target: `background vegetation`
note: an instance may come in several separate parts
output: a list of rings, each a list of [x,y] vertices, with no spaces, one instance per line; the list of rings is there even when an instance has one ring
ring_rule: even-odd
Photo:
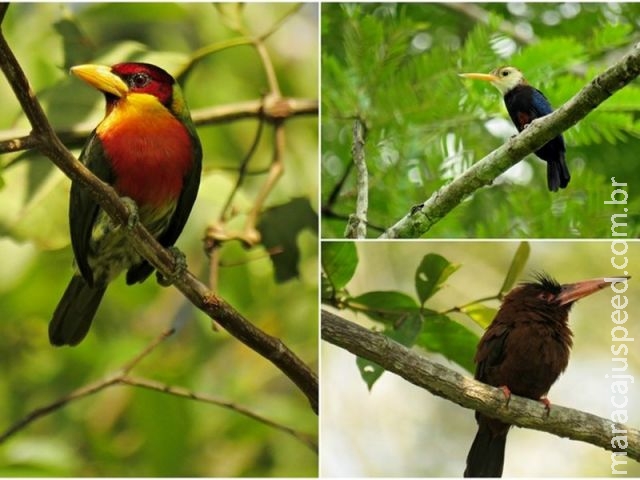
[[[47,340],[47,322],[72,273],[67,214],[69,180],[36,151],[0,155],[0,315],[3,331],[0,340],[0,433],[33,410],[114,372],[173,324],[179,331],[136,368],[134,374],[220,398],[312,435],[317,432],[317,418],[303,395],[270,363],[222,331],[213,334],[210,323],[173,288],[161,288],[152,280],[132,288],[119,279],[110,287],[87,338],[79,347],[54,349]],[[10,6],[1,28],[56,129],[69,131],[95,126],[104,114],[104,97],[67,73],[70,66],[81,63],[111,64],[124,61],[148,61],[175,73],[194,61],[181,78],[191,111],[259,99],[268,89],[262,62],[247,39],[272,31],[264,42],[284,96],[317,99],[317,6],[284,4],[255,5],[163,4],[90,4],[84,5],[18,4]],[[316,476],[317,456],[302,442],[234,411],[157,392],[120,386],[72,403],[39,420],[5,441],[0,448],[0,474],[6,476]],[[277,223],[288,258],[284,278],[275,274],[276,268],[264,245],[246,251],[237,241],[223,244],[216,261],[217,272],[212,274],[202,243],[205,228],[215,222],[238,177],[237,172],[256,135],[258,120],[254,118],[198,127],[204,150],[204,173],[199,197],[178,247],[185,252],[191,270],[205,280],[242,313],[262,329],[279,338],[312,366],[317,358],[317,290],[316,173],[317,119],[312,116],[292,118],[286,122],[285,174],[269,197],[262,232],[270,232]],[[249,174],[234,201],[234,213],[227,227],[238,231],[262,184],[273,153],[272,127],[266,126],[248,167]],[[7,83],[0,81],[0,140],[28,134],[28,123]],[[284,224],[275,207],[289,207]],[[72,145],[78,154],[82,141]]]
[[[486,242],[395,242],[323,242],[322,259],[324,274],[323,303],[348,320],[385,333],[400,343],[417,348],[422,355],[471,377],[477,341],[500,303],[494,297],[514,282],[530,279],[533,272],[544,270],[562,283],[622,274],[611,267],[611,242],[582,242],[532,241],[529,246],[516,241]],[[321,411],[322,446],[321,473],[329,477],[456,477],[462,476],[467,453],[477,429],[473,412],[434,395],[388,372],[383,372],[346,351],[324,342],[322,346],[321,384],[323,388]],[[574,345],[567,370],[552,387],[548,397],[553,405],[563,405],[607,418],[611,416],[611,331],[612,293],[609,288],[576,302],[570,315],[570,327],[574,333]],[[611,476],[610,453],[594,446],[527,429],[513,428],[507,440],[504,477],[549,476],[559,477]],[[633,278],[628,284],[628,319],[638,314],[638,305],[632,305],[640,290]],[[640,354],[629,346],[627,374],[637,377],[640,367]],[[640,253],[640,244],[630,242],[627,254],[630,264]],[[640,472],[638,463],[630,460],[626,469],[630,475]],[[638,383],[629,385],[629,399],[640,394]],[[629,407],[629,425],[637,428],[638,421],[631,418],[636,409]],[[635,324],[626,323],[630,334]]]
[[[381,233],[370,226],[387,228],[474,162],[488,154],[515,133],[499,92],[487,83],[459,79],[458,72],[487,72],[500,65],[509,64],[521,69],[531,84],[543,91],[556,108],[639,41],[640,7],[636,4],[491,4],[393,4],[323,4],[322,9],[322,174],[323,237],[343,237],[347,216],[355,211],[355,174],[350,172],[353,119],[358,116],[367,124],[366,155],[369,172],[369,237]],[[622,89],[564,135],[572,178],[569,188],[555,194],[546,191],[546,165],[532,154],[500,177],[491,187],[479,190],[432,229],[428,236],[453,238],[480,237],[610,237],[610,215],[620,213],[602,202],[610,197],[612,176],[631,185],[640,172],[636,154],[640,147],[640,88],[636,82]],[[629,235],[639,234],[637,210],[640,200],[629,197]]]

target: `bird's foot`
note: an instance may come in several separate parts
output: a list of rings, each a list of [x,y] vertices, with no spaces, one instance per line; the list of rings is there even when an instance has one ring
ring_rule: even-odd
[[[505,397],[506,401],[506,405],[508,408],[509,402],[510,404],[511,393],[510,389],[505,385],[499,387],[502,391]]]
[[[177,247],[173,246],[167,248],[174,257],[174,269],[170,276],[163,276],[160,272],[156,272],[156,277],[159,284],[166,287],[172,285],[178,277],[184,273],[187,269],[186,257],[184,253],[180,251]]]
[[[539,401],[544,404],[546,412],[546,416],[547,418],[550,414],[551,407],[551,403],[547,397],[546,396],[540,398]]]
[[[125,206],[128,212],[127,228],[132,229],[139,221],[138,207],[135,201],[128,197],[121,197],[120,199]]]
[[[413,216],[424,207],[424,203],[423,203],[412,206],[411,208],[409,216]]]

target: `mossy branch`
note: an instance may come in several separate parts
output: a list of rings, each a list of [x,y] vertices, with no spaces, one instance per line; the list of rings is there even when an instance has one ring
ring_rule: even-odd
[[[462,375],[438,363],[432,361],[396,342],[384,334],[371,331],[323,309],[321,321],[321,338],[362,358],[370,360],[415,385],[466,408],[479,411],[487,415],[521,427],[531,428],[591,444],[613,452],[612,439],[614,430],[626,432],[628,447],[625,451],[628,457],[640,462],[640,430],[629,427],[579,410],[553,405],[548,415],[545,406],[540,402],[512,395],[507,407],[503,391]]]

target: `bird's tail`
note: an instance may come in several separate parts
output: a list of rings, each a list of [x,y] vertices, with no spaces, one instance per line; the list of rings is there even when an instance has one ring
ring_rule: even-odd
[[[547,161],[547,175],[548,187],[550,191],[554,192],[561,188],[566,188],[570,180],[570,175],[563,153],[558,160]]]
[[[505,448],[507,433],[508,429],[502,433],[494,434],[487,424],[480,424],[467,458],[467,465],[464,473],[464,477],[501,477],[503,469]]]
[[[66,289],[54,313],[49,326],[49,338],[51,344],[57,346],[78,344],[86,335],[107,287],[106,285],[102,286],[90,287],[80,275],[74,275]]]

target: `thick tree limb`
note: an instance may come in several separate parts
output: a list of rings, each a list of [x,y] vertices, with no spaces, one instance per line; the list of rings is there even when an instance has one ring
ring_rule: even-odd
[[[530,428],[581,441],[612,451],[612,429],[625,430],[628,441],[627,456],[640,462],[640,431],[588,413],[564,407],[553,405],[548,417],[543,403],[512,395],[507,408],[502,390],[487,385],[460,374],[444,366],[423,357],[380,333],[373,332],[323,309],[321,321],[321,335],[323,339],[354,354],[377,363],[387,370],[432,393],[470,409],[477,410],[490,416],[518,426]]]
[[[33,129],[31,135],[37,143],[37,148],[74,181],[83,184],[116,224],[120,225],[134,248],[166,278],[174,278],[174,285],[198,308],[208,315],[232,335],[270,361],[293,381],[306,396],[316,413],[318,406],[318,382],[316,374],[280,340],[267,334],[255,326],[221,298],[212,292],[189,271],[176,275],[173,255],[167,250],[163,248],[141,223],[128,227],[129,211],[120,199],[114,189],[97,178],[68,151],[54,132],[32,90],[23,71],[0,30],[0,66],[23,109]],[[6,6],[0,9],[0,18],[4,13]]]
[[[640,44],[636,44],[630,53],[604,72],[596,77],[578,93],[555,112],[541,119],[535,120],[522,132],[472,166],[449,184],[436,191],[424,204],[414,208],[404,217],[382,234],[380,238],[413,238],[423,236],[434,225],[456,207],[467,197],[483,186],[490,185],[496,177],[559,134],[577,123],[608,98],[640,75]]]

